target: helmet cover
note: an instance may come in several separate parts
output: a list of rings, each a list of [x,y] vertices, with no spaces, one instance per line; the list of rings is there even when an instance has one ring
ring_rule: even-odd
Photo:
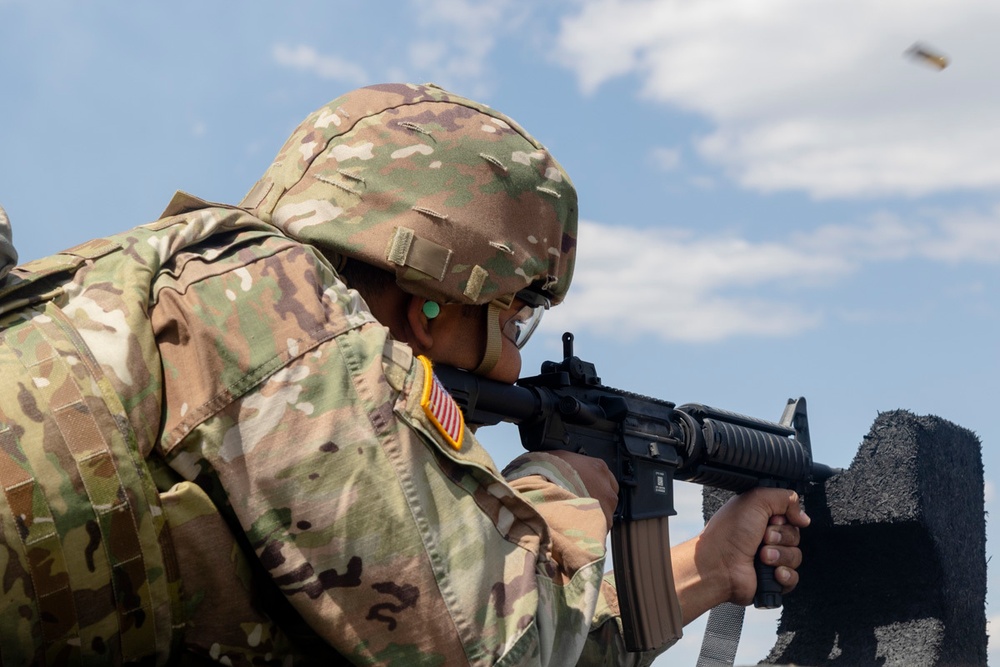
[[[291,135],[268,170],[239,205],[297,240],[312,245],[333,259],[350,258],[394,272],[398,286],[410,294],[447,302],[474,304],[509,301],[518,291],[529,289],[558,304],[570,285],[574,265],[578,214],[576,192],[566,172],[542,146],[510,118],[494,110],[433,85],[383,84],[352,91],[311,114]]]

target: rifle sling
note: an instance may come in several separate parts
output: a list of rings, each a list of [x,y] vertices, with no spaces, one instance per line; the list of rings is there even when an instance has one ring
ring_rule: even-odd
[[[733,667],[744,620],[745,607],[727,602],[715,607],[710,611],[699,656],[696,667]]]

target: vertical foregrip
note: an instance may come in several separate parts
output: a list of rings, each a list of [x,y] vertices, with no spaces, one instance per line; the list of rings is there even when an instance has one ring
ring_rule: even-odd
[[[657,649],[680,636],[682,625],[681,612],[674,584],[670,554],[668,517],[628,521],[616,521],[612,530],[612,546],[616,584],[626,647],[630,652]]]

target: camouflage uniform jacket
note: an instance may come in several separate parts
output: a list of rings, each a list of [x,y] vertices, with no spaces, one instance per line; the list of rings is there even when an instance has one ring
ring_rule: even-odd
[[[160,221],[16,268],[0,289],[0,360],[5,378],[0,389],[0,664],[145,661],[162,665],[187,654],[230,664],[336,657],[329,647],[357,665],[522,665],[621,664],[652,659],[622,653],[613,587],[602,581],[606,524],[597,502],[586,497],[577,474],[544,454],[522,456],[502,475],[469,432],[458,449],[449,444],[423,406],[435,385],[427,363],[393,340],[319,253],[237,208],[215,206],[181,197]]]

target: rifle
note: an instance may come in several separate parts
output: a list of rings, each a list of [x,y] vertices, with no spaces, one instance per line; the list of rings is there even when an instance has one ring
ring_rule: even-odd
[[[471,425],[490,425],[505,421],[517,424],[523,446],[529,451],[566,450],[603,459],[618,481],[620,489],[611,535],[612,554],[626,647],[630,652],[660,648],[681,625],[680,612],[674,597],[667,518],[675,514],[672,480],[687,481],[740,493],[760,485],[793,489],[803,496],[811,485],[830,477],[838,471],[812,460],[805,398],[789,399],[779,424],[698,404],[677,405],[602,385],[594,365],[573,355],[573,334],[566,333],[562,336],[564,360],[543,362],[540,375],[519,379],[515,385],[492,381],[448,366],[435,366],[435,374],[453,396]],[[753,604],[760,609],[781,607],[781,587],[774,579],[773,568],[757,562],[758,587]]]

